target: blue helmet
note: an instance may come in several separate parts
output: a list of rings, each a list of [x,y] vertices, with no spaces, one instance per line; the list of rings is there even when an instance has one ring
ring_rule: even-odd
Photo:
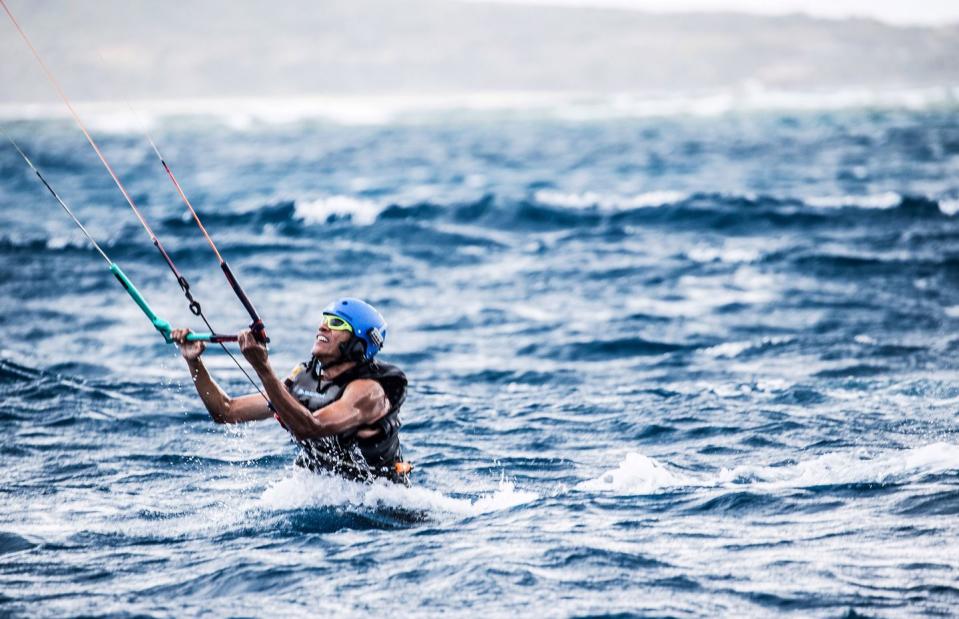
[[[364,301],[356,298],[345,297],[336,300],[324,308],[322,314],[336,316],[346,321],[352,329],[354,342],[358,340],[363,343],[360,350],[355,351],[355,356],[368,360],[372,360],[385,343],[387,331],[387,323],[380,313],[373,307]]]

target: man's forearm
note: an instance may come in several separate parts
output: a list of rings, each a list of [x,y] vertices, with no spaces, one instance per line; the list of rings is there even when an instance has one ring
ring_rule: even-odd
[[[187,362],[196,390],[212,418],[216,423],[229,423],[230,398],[212,378],[199,357]]]
[[[261,367],[254,367],[277,415],[288,430],[298,439],[313,437],[318,435],[319,425],[309,410],[300,404],[289,392],[268,364]]]

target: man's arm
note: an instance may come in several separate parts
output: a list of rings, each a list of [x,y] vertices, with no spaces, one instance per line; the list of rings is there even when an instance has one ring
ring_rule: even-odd
[[[244,355],[256,371],[267,394],[271,401],[282,424],[299,440],[335,435],[374,422],[389,411],[389,402],[381,385],[374,380],[357,380],[348,384],[339,400],[312,413],[292,396],[270,366],[266,349],[247,332],[240,334],[239,342]]]
[[[193,381],[199,395],[213,420],[218,423],[238,423],[269,418],[273,414],[266,401],[260,394],[251,394],[232,398],[223,391],[208,372],[200,357],[205,347],[203,342],[188,342],[184,339],[189,331],[184,328],[172,331],[172,337],[178,344],[190,370]]]

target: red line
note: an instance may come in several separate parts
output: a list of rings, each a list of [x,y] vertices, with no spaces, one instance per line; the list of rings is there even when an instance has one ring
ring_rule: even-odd
[[[165,161],[161,157],[161,162],[168,175],[175,186],[180,196],[191,212],[197,224],[216,255],[219,262],[222,264],[224,261],[217,248],[201,221],[171,170]]]

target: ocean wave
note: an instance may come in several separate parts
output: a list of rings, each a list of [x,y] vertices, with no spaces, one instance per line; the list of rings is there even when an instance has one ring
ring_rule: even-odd
[[[577,122],[681,116],[714,117],[737,112],[800,112],[831,111],[867,108],[921,110],[956,105],[959,100],[959,86],[888,89],[847,88],[828,91],[776,91],[754,83],[743,87],[698,94],[661,95],[653,93],[628,92],[604,94],[589,94],[565,92],[497,91],[411,95],[384,94],[361,96],[342,95],[270,98],[215,98],[136,101],[131,105],[114,102],[76,102],[88,126],[96,131],[125,134],[153,128],[167,119],[198,117],[212,118],[232,129],[242,131],[255,130],[262,126],[291,124],[314,120],[350,126],[378,126],[390,124],[419,123],[439,119],[467,120],[492,116],[533,117],[572,122]],[[26,104],[9,103],[0,105],[0,120],[37,120],[68,117],[69,113],[62,104]]]
[[[308,226],[346,219],[356,226],[368,226],[380,220],[445,221],[486,224],[496,228],[509,221],[520,226],[568,228],[582,226],[593,226],[611,222],[623,224],[680,220],[685,226],[728,227],[734,225],[748,225],[762,218],[780,226],[812,219],[821,220],[832,217],[855,217],[855,210],[882,210],[893,213],[900,210],[911,217],[953,215],[959,211],[959,203],[927,196],[904,196],[893,193],[817,197],[803,200],[786,196],[736,195],[659,190],[632,195],[622,195],[594,192],[569,193],[551,190],[537,190],[530,200],[487,194],[473,200],[452,202],[434,201],[407,203],[394,199],[373,200],[349,195],[335,195],[291,202],[293,211],[278,213],[279,219],[290,215]],[[767,248],[727,242],[721,248],[700,244],[688,251],[688,257],[697,262],[747,263],[759,260]],[[260,219],[254,210],[246,217]]]
[[[546,358],[583,361],[590,360],[607,360],[640,356],[653,356],[664,355],[690,349],[689,345],[651,340],[638,337],[624,337],[615,339],[603,340],[599,339],[558,344],[553,343],[545,344],[531,344],[521,348],[516,352],[521,355],[532,355]]]
[[[16,533],[7,531],[0,531],[0,555],[5,555],[35,548],[38,544]]]
[[[721,469],[718,474],[693,473],[683,472],[637,452],[629,452],[617,467],[577,485],[577,489],[626,494],[648,494],[671,488],[690,487],[714,487],[747,489],[751,491],[810,488],[854,484],[889,484],[916,481],[928,475],[959,471],[959,445],[939,442],[909,449],[878,452],[864,449],[828,453],[789,465],[744,465],[729,469]]]
[[[14,395],[18,398],[27,397],[36,400],[63,400],[87,396],[97,398],[101,404],[111,401],[140,407],[142,401],[123,392],[125,385],[119,385],[114,382],[102,382],[96,379],[104,375],[106,371],[104,366],[98,364],[73,362],[64,364],[57,364],[42,368],[32,367],[7,357],[6,351],[0,351],[0,396]],[[39,425],[62,421],[54,416],[34,422]],[[69,411],[70,418],[76,415],[76,411]],[[106,415],[101,409],[97,414]]]
[[[717,262],[728,263],[749,263],[754,262],[761,258],[763,253],[759,248],[739,246],[727,242],[723,247],[713,247],[701,243],[693,247],[686,253],[687,257],[695,262],[705,264]]]
[[[63,253],[89,253],[96,256],[95,249],[88,239],[78,232],[64,235],[55,233],[47,236],[12,236],[4,235],[0,236],[0,252],[20,253],[18,252],[37,253],[49,252],[54,254]],[[98,239],[98,244],[106,251],[115,257],[132,254],[142,255],[144,244],[150,245],[149,237],[138,233],[130,234],[123,234],[129,229],[126,225],[116,234],[111,234],[109,238]]]
[[[764,350],[789,343],[795,340],[795,338],[789,337],[766,337],[756,341],[747,341],[727,342],[704,349],[700,352],[708,356],[716,358],[736,358],[748,351]]]
[[[857,218],[857,211],[881,211],[891,216],[928,217],[951,217],[959,213],[959,200],[929,196],[900,195],[894,192],[797,198],[747,194],[689,193],[673,190],[660,190],[629,195],[585,191],[570,193],[552,190],[538,190],[528,199],[504,195],[485,194],[470,200],[405,202],[397,197],[371,198],[347,194],[333,194],[319,197],[287,198],[231,210],[200,210],[205,225],[221,233],[232,227],[253,227],[258,233],[268,228],[282,236],[297,235],[307,227],[342,222],[349,226],[368,227],[382,221],[448,222],[500,229],[506,224],[515,229],[558,229],[679,223],[685,228],[723,229],[753,226],[761,221],[781,227],[836,218]],[[742,239],[728,239],[722,243],[701,242],[686,250],[685,256],[696,263],[752,263],[779,247],[775,241],[764,240],[762,246]],[[91,249],[87,240],[77,233],[56,233],[43,237],[0,236],[0,251],[70,251]],[[122,224],[100,240],[105,249],[117,252],[139,252],[141,236],[127,231],[128,224]],[[192,233],[196,225],[187,211],[160,220],[167,232]]]
[[[866,449],[860,449],[825,454],[787,466],[744,466],[723,470],[719,476],[719,483],[746,483],[756,487],[769,489],[790,488],[807,488],[821,486],[868,483],[879,484],[912,482],[928,474],[959,471],[959,445],[939,442],[909,449],[878,452]]]
[[[698,485],[690,477],[671,470],[657,461],[640,453],[629,452],[615,470],[610,470],[595,478],[577,484],[576,488],[580,490],[599,492],[613,492],[633,494],[649,494],[665,488],[692,485]]]
[[[944,199],[946,198],[938,200],[938,204],[939,210],[944,214],[948,216],[953,216],[959,213],[959,199]]]
[[[676,191],[654,191],[642,193],[631,196],[624,196],[591,192],[575,193],[568,193],[552,190],[539,190],[534,193],[534,200],[541,204],[558,207],[576,209],[596,208],[607,211],[618,211],[667,205],[679,203],[689,197],[687,193]]]
[[[885,192],[877,194],[857,195],[844,195],[830,196],[808,197],[803,199],[804,203],[810,206],[818,208],[829,208],[850,207],[866,209],[889,209],[902,205],[902,196],[894,192]]]
[[[205,225],[211,225],[221,228],[237,225],[251,225],[262,226],[268,224],[281,224],[293,221],[296,216],[296,201],[291,199],[279,199],[269,202],[250,205],[233,211],[213,210],[200,210],[199,215]],[[190,212],[184,209],[179,215],[162,220],[164,225],[172,229],[179,229],[192,230],[196,228],[196,224]]]
[[[386,207],[384,204],[365,199],[342,195],[335,195],[311,200],[297,201],[294,207],[294,216],[309,224],[316,223],[325,223],[334,219],[343,218],[349,218],[355,225],[366,226],[373,224]]]
[[[45,250],[54,252],[87,249],[93,249],[88,240],[78,234],[74,236],[68,236],[52,235],[47,237],[19,238],[7,236],[0,237],[0,251],[14,252],[19,251],[41,251]]]
[[[787,220],[791,217],[800,218],[806,213],[824,214],[836,209],[889,210],[904,209],[911,212],[927,210],[951,217],[959,212],[959,200],[943,196],[923,195],[904,195],[894,192],[884,192],[872,194],[852,194],[797,197],[786,195],[730,194],[699,192],[694,193],[665,189],[630,195],[623,195],[590,191],[568,193],[555,190],[538,190],[533,195],[533,201],[541,206],[586,213],[592,211],[613,215],[634,213],[656,208],[670,210],[689,215],[740,209],[744,214],[755,215],[773,213]],[[702,248],[701,252],[689,255],[695,260],[706,262],[717,260],[740,262],[754,260],[758,252],[746,249],[723,251],[714,251],[710,248]]]

